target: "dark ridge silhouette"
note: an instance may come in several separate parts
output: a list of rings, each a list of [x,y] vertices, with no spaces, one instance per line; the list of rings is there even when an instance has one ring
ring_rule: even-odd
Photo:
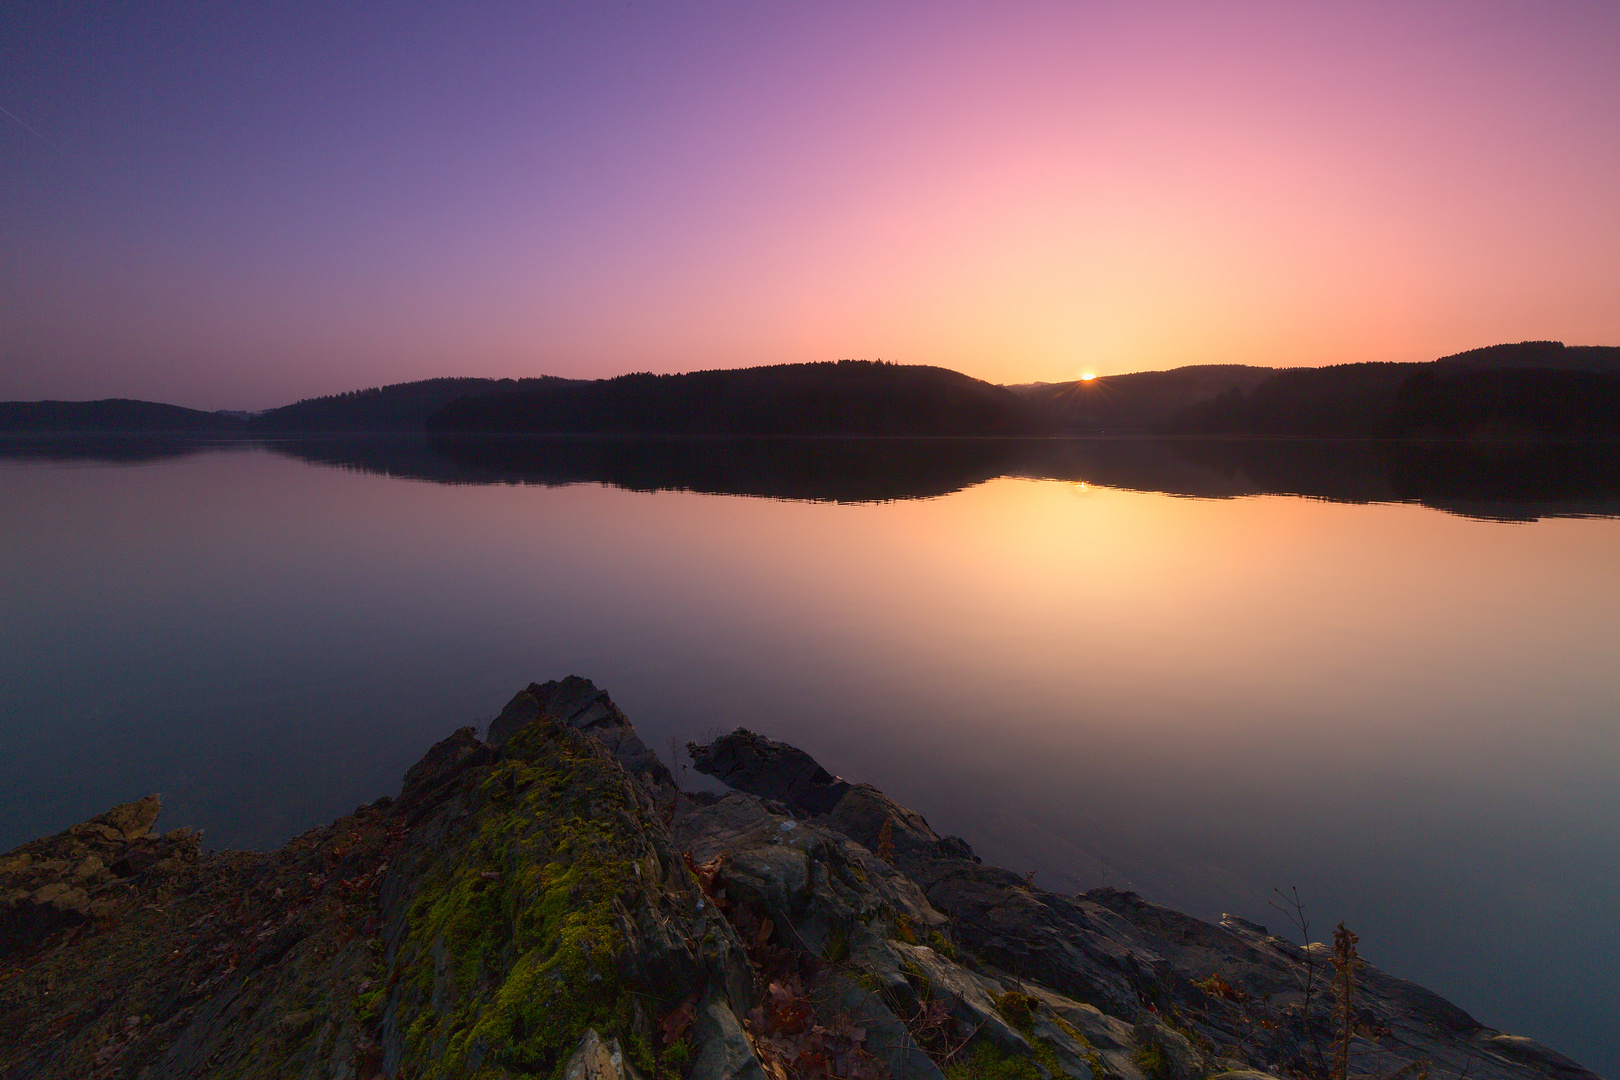
[[[1569,346],[1557,341],[1528,341],[1510,344],[1499,344],[1470,350],[1440,358],[1440,364],[1482,368],[1543,368],[1600,372],[1620,371],[1620,346]]]
[[[1213,398],[1181,408],[1160,429],[1173,434],[1220,435],[1277,435],[1323,437],[1363,437],[1389,434],[1399,393],[1405,381],[1428,364],[1362,363],[1313,368],[1288,368],[1270,374],[1246,392],[1233,388]]]
[[[421,432],[427,418],[455,399],[495,392],[574,384],[574,380],[545,376],[525,379],[435,378],[307,399],[263,413],[249,421],[250,430],[261,432],[300,431],[342,432]]]
[[[129,399],[0,403],[0,431],[413,433],[427,430],[493,433],[624,434],[1017,436],[1058,431],[1077,433],[1281,434],[1307,436],[1380,436],[1467,432],[1434,424],[1518,425],[1546,431],[1609,431],[1604,414],[1580,404],[1588,392],[1606,401],[1606,383],[1580,381],[1581,374],[1620,375],[1620,346],[1570,346],[1550,341],[1495,345],[1459,353],[1429,364],[1361,364],[1277,370],[1241,365],[1201,365],[1062,383],[999,387],[942,368],[845,361],[658,376],[642,373],[604,380],[437,378],[313,398],[258,414],[224,410],[209,412]],[[1448,378],[1472,372],[1533,369],[1568,373],[1573,380],[1451,382],[1400,398],[1404,377],[1428,369]],[[1514,396],[1542,403],[1538,411],[1510,404]],[[1441,391],[1458,397],[1449,405],[1435,397]]]
[[[1009,390],[942,368],[847,360],[835,362],[717,370],[670,375],[639,373],[588,383],[525,388],[459,399],[428,419],[429,431],[467,433],[812,436],[817,435],[899,436],[1014,436],[1035,433],[1045,426],[1038,411]]]
[[[1167,433],[1189,435],[1415,438],[1524,439],[1608,438],[1620,435],[1620,371],[1605,372],[1568,368],[1509,368],[1442,361],[1428,364],[1361,364],[1280,370],[1246,394],[1235,390],[1180,410],[1162,429]]]
[[[1596,438],[1620,436],[1620,370],[1602,373],[1585,370],[1542,368],[1521,369],[1493,368],[1449,370],[1444,367],[1417,372],[1402,385],[1395,402],[1392,429],[1403,436],[1462,435],[1477,438]]]
[[[1074,433],[1123,432],[1223,435],[1285,435],[1311,437],[1401,436],[1424,426],[1397,412],[1401,384],[1408,376],[1431,368],[1448,375],[1463,369],[1548,369],[1571,372],[1620,373],[1620,346],[1568,346],[1556,340],[1493,345],[1444,357],[1433,363],[1336,365],[1331,367],[1276,369],[1238,365],[1207,365],[1096,378],[1092,380],[1011,387],[1042,410],[1062,431]],[[1548,400],[1550,409],[1538,415],[1534,426],[1554,431],[1570,428],[1550,401],[1556,390],[1533,386],[1529,380],[1524,390]],[[1457,384],[1457,393],[1476,394],[1463,384]],[[1453,427],[1447,434],[1466,434]]]
[[[1034,384],[1013,388],[1048,416],[1061,429],[1071,432],[1149,432],[1164,425],[1183,408],[1233,391],[1247,393],[1273,373],[1273,369],[1240,365],[1195,365],[1168,370],[1107,376],[1064,383]]]
[[[116,398],[91,401],[60,401],[56,400],[0,402],[0,432],[169,432],[240,433],[245,429],[242,419],[230,415],[197,410],[161,403]]]
[[[812,501],[871,502],[942,496],[1005,475],[1200,498],[1226,498],[1278,494],[1352,503],[1409,502],[1480,519],[1527,521],[1550,516],[1620,516],[1620,442],[1505,442],[1356,440],[1103,438],[999,439],[628,437],[574,436],[428,436],[276,440],[269,448],[315,463],[397,477],[452,484],[528,484],[543,486],[596,482],[638,491],[667,490]]]

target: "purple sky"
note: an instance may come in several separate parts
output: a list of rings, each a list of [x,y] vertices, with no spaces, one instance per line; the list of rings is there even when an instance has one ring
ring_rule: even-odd
[[[1613,4],[929,4],[332,5],[298,14],[267,5],[12,4],[1,17],[0,146],[0,398],[134,396],[214,408],[262,408],[313,394],[441,374],[589,376],[857,356],[942,364],[997,381],[1047,380],[1199,362],[1309,363],[1422,358],[1507,339],[1620,344],[1620,7]]]

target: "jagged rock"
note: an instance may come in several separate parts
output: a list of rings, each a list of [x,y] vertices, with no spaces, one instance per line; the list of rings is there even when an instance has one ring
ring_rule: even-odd
[[[699,771],[714,776],[735,789],[793,806],[812,814],[829,812],[851,786],[824,770],[811,756],[794,747],[739,728],[735,732],[706,745],[688,743],[688,749]]]
[[[540,713],[539,699],[536,692],[542,689],[536,684],[530,684],[530,687],[518,692],[491,723],[486,734],[486,741],[491,745],[498,748],[504,745],[508,739],[521,728],[539,717]]]
[[[150,831],[160,812],[160,797],[153,795],[115,808],[53,836],[28,843],[0,858],[0,959],[33,952],[55,934],[111,915],[135,895],[143,881],[181,874],[198,860],[200,835],[184,828],[159,837]]]
[[[594,1027],[588,1029],[574,1054],[565,1065],[562,1074],[562,1080],[640,1080],[639,1075],[627,1061],[617,1038],[604,1042]]]
[[[1323,946],[1299,947],[1238,918],[1214,926],[1113,889],[1063,897],[990,865],[872,787],[838,780],[797,749],[743,731],[693,751],[700,764],[749,788],[720,797],[678,798],[671,777],[603,691],[573,677],[520,691],[481,742],[469,727],[434,745],[405,776],[398,800],[382,799],[269,853],[200,853],[197,833],[152,834],[158,800],[140,800],[0,858],[0,1012],[0,1077],[337,1077],[561,1075],[569,1080],[787,1080],[826,1073],[862,1080],[938,1080],[965,1075],[1084,1080],[1259,1080],[1317,1072],[1309,1034],[1331,1021],[1325,993],[1304,1014],[1300,974],[1326,960]],[[1479,1080],[1596,1080],[1576,1063],[1534,1042],[1493,1031],[1434,994],[1368,966],[1358,977],[1353,1076],[1411,1074],[1418,1064]]]
[[[688,747],[697,768],[757,796],[777,800],[812,819],[805,827],[824,827],[857,843],[848,851],[885,848],[895,867],[920,888],[925,907],[945,916],[970,968],[949,964],[950,979],[938,978],[955,1016],[984,1016],[991,983],[1029,995],[1043,1006],[1016,1038],[1038,1040],[1064,1068],[1142,1080],[1144,1060],[1162,1077],[1190,1080],[1234,1062],[1311,1072],[1309,1026],[1325,1032],[1332,1019],[1325,991],[1327,952],[1319,943],[1309,954],[1255,924],[1229,917],[1219,927],[1147,902],[1132,893],[1102,888],[1077,897],[1051,893],[1010,872],[981,864],[963,842],[937,836],[920,816],[894,803],[873,787],[838,780],[800,751],[741,729],[710,744]],[[1478,1077],[1518,1075],[1511,1068],[1528,1068],[1569,1080],[1597,1080],[1578,1065],[1529,1041],[1491,1031],[1452,1003],[1368,965],[1359,975],[1356,1052],[1386,1074],[1420,1062]],[[907,1001],[906,978],[893,959],[900,945],[853,934],[851,958],[891,1001]],[[1302,1013],[1302,971],[1307,962],[1316,965],[1318,990],[1309,1018]],[[1018,1045],[992,1022],[979,1029],[1003,1050]],[[1179,1030],[1159,1021],[1165,1013],[1178,1017]],[[733,823],[746,815],[739,806],[724,815]],[[733,831],[729,844],[746,839]]]
[[[707,744],[688,743],[687,749],[698,771],[716,777],[737,790],[778,802],[810,816],[828,815],[842,832],[888,858],[917,852],[977,861],[966,842],[956,837],[940,838],[919,814],[894,802],[869,784],[852,784],[832,775],[802,750],[740,728]]]
[[[148,834],[160,813],[160,797],[154,794],[133,802],[116,807],[98,819],[97,824],[104,824],[121,833],[124,840],[133,841]]]
[[[421,760],[406,772],[398,801],[403,808],[414,808],[423,805],[434,805],[436,799],[456,777],[467,770],[488,765],[496,759],[491,747],[477,740],[475,728],[465,726],[430,748]]]
[[[1210,1073],[1209,1063],[1185,1035],[1170,1028],[1155,1017],[1143,1016],[1132,1031],[1133,1040],[1138,1048],[1137,1062],[1149,1076],[1158,1080],[1201,1080]],[[1152,1061],[1152,1068],[1144,1063]]]
[[[831,1011],[845,1013],[865,1031],[864,1048],[886,1069],[893,1080],[944,1080],[944,1075],[939,1066],[917,1043],[906,1026],[881,994],[874,994],[866,986],[840,973],[835,973],[828,978],[822,991],[826,1007]]]
[[[982,977],[963,967],[947,960],[931,948],[896,942],[890,946],[900,953],[903,969],[923,982],[933,1000],[944,1002],[963,1030],[974,1031],[1004,1049],[1024,1054],[1031,1053],[1031,1043],[1002,1016],[996,1003],[1008,990],[1000,982]]]
[[[632,775],[644,784],[655,804],[666,807],[674,801],[677,787],[668,767],[643,743],[628,720],[607,695],[589,680],[575,675],[541,684],[531,684],[512,699],[490,727],[488,740],[491,746],[502,747],[523,726],[536,720],[543,720],[587,733],[610,750],[617,761]]]
[[[692,808],[676,820],[673,839],[700,861],[723,857],[716,881],[730,897],[753,906],[770,917],[794,947],[820,955],[834,939],[849,942],[856,927],[876,927],[895,934],[903,923],[908,934],[925,936],[948,929],[948,919],[931,907],[916,885],[857,845],[824,828],[773,813],[755,798],[732,794],[708,806]]]
[[[709,997],[698,1012],[697,1037],[703,1048],[693,1065],[689,1080],[770,1080],[756,1053],[752,1042],[725,1001],[717,997]]]
[[[1493,1034],[1485,1040],[1490,1049],[1506,1058],[1544,1070],[1547,1075],[1568,1076],[1589,1075],[1581,1065],[1527,1037],[1503,1034]]]

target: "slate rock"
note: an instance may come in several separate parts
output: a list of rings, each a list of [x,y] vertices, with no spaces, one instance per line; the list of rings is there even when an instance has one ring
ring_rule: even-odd
[[[496,759],[493,749],[476,738],[475,729],[469,726],[460,728],[450,736],[431,747],[421,760],[410,768],[405,775],[397,802],[403,810],[431,804],[438,792],[467,770],[490,764]]]
[[[55,835],[30,842],[0,857],[0,958],[30,953],[48,944],[56,934],[106,916],[147,879],[172,877],[196,865],[200,854],[200,834],[183,828],[160,837],[151,831],[161,809],[160,797],[153,795],[124,804]]]
[[[587,733],[610,750],[618,762],[629,772],[654,790],[655,800],[661,803],[673,801],[676,784],[666,765],[642,741],[628,720],[606,692],[596,687],[592,680],[569,675],[565,679],[531,684],[512,699],[490,726],[487,742],[496,747],[502,747],[526,724],[540,720],[565,726]]]
[[[710,995],[703,1003],[697,1015],[696,1036],[701,1046],[690,1073],[690,1080],[770,1080],[759,1060],[751,1041],[728,1005],[717,995]]]
[[[688,743],[687,749],[697,771],[714,776],[734,789],[780,803],[803,815],[825,818],[839,830],[877,854],[886,849],[894,858],[916,853],[931,857],[950,857],[977,861],[969,845],[961,837],[939,837],[920,814],[895,802],[870,784],[852,784],[832,775],[809,755],[795,747],[740,728],[707,744]]]
[[[866,1031],[861,1047],[883,1064],[892,1080],[944,1080],[944,1075],[938,1066],[917,1044],[903,1022],[880,995],[869,992],[864,986],[840,972],[834,971],[828,976],[823,989],[823,1004],[834,1012],[846,1015]]]
[[[719,737],[709,744],[689,743],[687,748],[698,771],[715,777],[735,789],[780,802],[811,815],[827,813],[838,803],[850,786],[827,771],[808,754],[796,747],[761,736],[743,728],[738,728],[730,734]]]
[[[941,1080],[942,1066],[988,1052],[1018,1072],[1094,1080],[1184,1080],[1272,1080],[1280,1069],[1309,1071],[1309,1026],[1331,1022],[1325,992],[1302,1014],[1301,974],[1310,961],[1321,978],[1326,946],[1291,944],[1238,917],[1213,925],[1115,889],[1063,896],[991,865],[870,785],[843,782],[796,749],[742,730],[693,752],[701,766],[752,790],[677,800],[672,779],[607,695],[584,678],[528,685],[492,724],[488,743],[468,727],[435,745],[406,776],[398,802],[380,801],[269,854],[214,852],[199,864],[196,833],[153,834],[158,800],[141,800],[0,857],[0,936],[56,943],[0,965],[0,1080],[89,1076],[265,1075],[360,1079],[430,1070],[446,1077],[511,1076],[533,1062],[568,1080],[637,1080],[622,1046],[678,1029],[694,1049],[690,1080],[769,1080],[806,1045],[840,1057],[840,1074]],[[1419,1064],[1474,1080],[1597,1080],[1589,1071],[1535,1042],[1488,1029],[1444,999],[1368,965],[1357,978],[1357,1045],[1385,1076]],[[603,980],[604,1002],[633,998],[631,1013],[593,1011],[549,1030],[534,1012]],[[536,903],[579,920],[580,935],[561,936],[530,918]],[[526,982],[538,964],[564,964],[573,982]],[[73,918],[82,931],[52,935]]]
[[[1527,1037],[1504,1034],[1497,1034],[1487,1039],[1487,1045],[1494,1051],[1512,1060],[1543,1069],[1550,1075],[1577,1077],[1591,1075],[1585,1068],[1569,1058]]]
[[[594,1027],[588,1028],[577,1050],[565,1065],[562,1074],[562,1080],[640,1080],[639,1075],[626,1059],[619,1041],[613,1038],[604,1042]]]

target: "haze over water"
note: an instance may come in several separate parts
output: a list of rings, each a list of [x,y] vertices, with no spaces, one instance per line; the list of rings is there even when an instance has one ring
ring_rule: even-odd
[[[577,672],[607,688],[655,749],[742,725],[801,746],[844,777],[873,782],[993,860],[1064,891],[1116,884],[1208,918],[1230,910],[1282,930],[1268,892],[1298,884],[1322,933],[1344,918],[1373,962],[1445,994],[1486,1022],[1540,1039],[1601,1072],[1616,1072],[1620,937],[1611,901],[1620,891],[1620,520],[1485,521],[1409,504],[1358,505],[1273,496],[1205,499],[1005,475],[936,497],[855,504],[627,490],[603,485],[442,484],[319,466],[259,447],[231,448],[133,466],[9,460],[0,469],[0,715],[0,849],[157,789],[165,793],[164,827],[203,826],[212,845],[266,847],[387,792],[429,744],[463,723],[484,723],[524,684]]]

